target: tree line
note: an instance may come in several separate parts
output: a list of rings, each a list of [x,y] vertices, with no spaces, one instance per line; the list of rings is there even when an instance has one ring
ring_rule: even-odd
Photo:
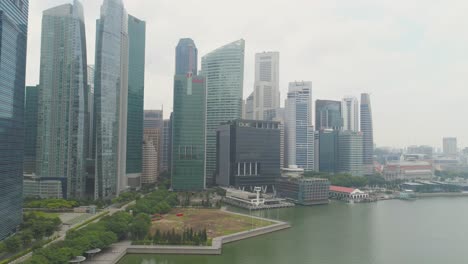
[[[170,231],[166,231],[162,232],[158,229],[154,235],[148,235],[144,240],[136,241],[132,244],[143,245],[153,244],[156,245],[192,245],[197,246],[204,245],[208,245],[208,241],[209,242],[206,229],[195,231],[191,228],[184,228],[183,232],[176,232],[174,228]]]

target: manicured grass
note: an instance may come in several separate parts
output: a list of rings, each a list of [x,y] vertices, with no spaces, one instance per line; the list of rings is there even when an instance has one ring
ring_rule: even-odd
[[[182,209],[178,208],[173,210],[168,214],[164,215],[162,220],[157,221],[153,221],[150,233],[154,234],[158,229],[162,232],[170,231],[174,228],[176,232],[183,232],[184,228],[191,228],[195,231],[206,229],[207,230],[208,238],[212,238],[231,234],[266,226],[273,224],[272,222],[258,219],[247,216],[237,215],[229,213],[216,209],[200,209],[186,208]],[[180,217],[176,215],[180,213],[184,215]]]

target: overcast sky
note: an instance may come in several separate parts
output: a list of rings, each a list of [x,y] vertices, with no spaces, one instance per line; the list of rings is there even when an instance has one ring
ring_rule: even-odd
[[[193,38],[199,50],[199,64],[203,55],[222,45],[241,38],[246,40],[244,99],[253,89],[254,67],[254,53],[264,51],[280,51],[280,82],[282,102],[285,98],[288,82],[296,80],[313,81],[313,99],[333,99],[338,100],[347,95],[359,96],[361,92],[371,93],[374,123],[375,142],[379,146],[391,146],[402,147],[413,144],[426,144],[440,147],[444,136],[458,136],[459,147],[468,147],[468,17],[466,13],[468,2],[461,0],[440,1],[406,0],[224,0],[124,0],[128,13],[147,21],[145,109],[160,109],[163,104],[166,118],[172,110],[172,95],[175,47],[179,38],[188,37]],[[72,0],[30,0],[27,84],[36,85],[39,80],[41,16],[43,10]],[[94,64],[95,36],[95,21],[99,16],[101,0],[82,0],[85,10],[89,64]]]

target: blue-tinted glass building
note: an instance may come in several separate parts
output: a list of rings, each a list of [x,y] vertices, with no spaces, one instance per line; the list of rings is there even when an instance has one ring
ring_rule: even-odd
[[[24,166],[23,170],[26,174],[30,174],[35,172],[36,166],[36,157],[37,135],[38,101],[38,94],[39,86],[27,86],[25,93],[25,110],[24,114],[25,126],[25,139],[24,162]]]
[[[182,75],[192,71],[193,74],[197,74],[198,55],[198,51],[195,44],[193,40],[189,38],[181,38],[176,48],[176,75]]]
[[[22,183],[24,147],[24,105],[25,75],[27,44],[28,10],[29,4],[29,0],[2,0],[0,3],[0,240],[6,237],[15,230],[22,220]]]

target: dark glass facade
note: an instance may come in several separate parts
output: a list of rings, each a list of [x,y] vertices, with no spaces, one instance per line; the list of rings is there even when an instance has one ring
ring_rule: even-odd
[[[171,181],[172,189],[176,191],[199,191],[205,188],[204,168],[205,152],[205,138],[206,86],[205,79],[201,76],[181,75],[176,75],[174,81],[174,103],[173,122],[172,155],[172,172]]]
[[[264,190],[271,192],[280,173],[280,122],[245,120],[235,120],[220,126],[217,132],[217,164],[216,183],[221,186],[233,186],[237,188],[245,188],[252,191],[254,187],[263,187]]]
[[[24,117],[25,77],[27,42],[28,12],[29,0],[14,1],[8,0],[2,0],[0,3],[0,241],[16,230],[22,219],[22,191],[23,169],[24,147]]]
[[[319,150],[318,156],[319,154],[319,171],[327,173],[336,173],[338,170],[338,131],[328,130],[323,130],[319,132],[318,148]]]
[[[36,166],[36,155],[37,137],[37,133],[38,101],[38,86],[27,86],[25,93],[25,111],[24,115],[25,125],[25,138],[24,167],[23,171],[27,174],[31,174],[35,172]]]
[[[127,175],[132,174],[141,174],[142,170],[142,157],[144,102],[144,89],[145,67],[145,49],[146,27],[146,23],[130,15],[129,14],[128,21],[129,47],[128,100],[127,129],[127,154],[126,171]]]
[[[183,75],[190,72],[196,75],[197,73],[198,55],[198,51],[193,40],[189,38],[184,38],[179,40],[179,42],[176,48],[176,75]]]
[[[316,100],[316,113],[315,126],[316,130],[328,129],[332,129],[339,130],[343,127],[343,122],[341,110],[341,101],[320,100]]]

